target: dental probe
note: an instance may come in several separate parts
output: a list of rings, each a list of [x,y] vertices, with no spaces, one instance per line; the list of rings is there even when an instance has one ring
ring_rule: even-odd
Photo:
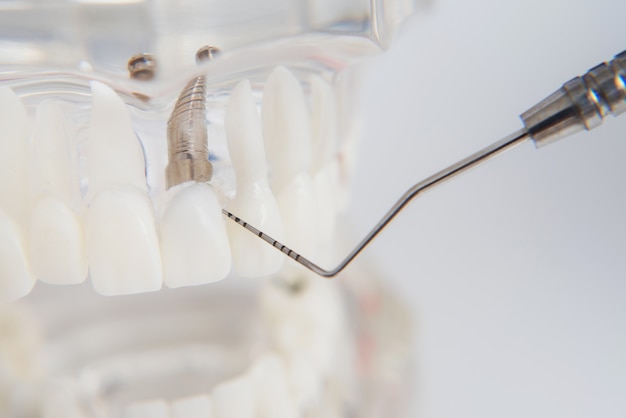
[[[603,63],[593,68],[581,77],[577,77],[567,82],[558,90],[519,116],[525,127],[516,132],[419,182],[406,191],[378,223],[338,266],[328,270],[320,267],[228,211],[222,209],[223,214],[313,272],[324,277],[333,277],[339,273],[411,202],[423,193],[436,187],[531,138],[538,148],[582,130],[590,130],[601,124],[605,117],[610,114],[616,116],[626,112],[626,51],[622,51],[612,61]]]

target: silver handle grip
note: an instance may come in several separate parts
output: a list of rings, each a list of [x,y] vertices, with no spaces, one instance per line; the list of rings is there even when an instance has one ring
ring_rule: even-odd
[[[593,68],[582,76],[574,78],[566,83],[558,90],[525,112],[520,116],[529,135],[538,147],[548,144],[582,130],[589,130],[601,124],[605,117],[610,114],[616,116],[626,111],[626,50],[616,56],[612,61],[603,63]]]

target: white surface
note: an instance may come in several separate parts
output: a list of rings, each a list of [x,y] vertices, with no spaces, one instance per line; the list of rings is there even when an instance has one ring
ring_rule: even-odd
[[[210,283],[224,279],[229,274],[231,267],[231,251],[224,221],[217,195],[212,186],[204,183],[193,183],[184,185],[176,191],[163,216],[160,223],[160,243],[164,282],[168,287],[173,288]]]
[[[622,417],[626,409],[626,156],[626,116],[608,121],[591,133],[581,134],[540,150],[527,143],[415,202],[363,256],[380,266],[394,286],[401,291],[417,317],[415,329],[418,388],[413,392],[419,417]],[[496,0],[470,1],[435,0],[432,9],[414,19],[372,70],[370,87],[365,93],[365,137],[360,145],[358,170],[350,215],[356,226],[354,242],[371,227],[401,193],[415,182],[521,127],[518,115],[566,81],[626,48],[626,2],[535,0],[501,2]]]
[[[237,190],[235,198],[228,203],[228,209],[258,228],[278,240],[284,239],[284,227],[276,199],[270,188],[267,173],[267,166],[263,142],[261,121],[253,98],[249,80],[240,81],[231,94],[226,108],[225,127],[231,161],[235,170]],[[282,266],[285,260],[283,255],[233,222],[227,222],[227,229],[232,250],[233,268],[238,275],[244,277],[256,277],[276,273]]]

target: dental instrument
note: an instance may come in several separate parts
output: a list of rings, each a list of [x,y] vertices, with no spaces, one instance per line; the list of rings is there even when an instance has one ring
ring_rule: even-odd
[[[576,77],[567,82],[559,89],[520,115],[524,127],[496,142],[419,182],[406,191],[376,225],[336,267],[329,269],[324,269],[223,208],[222,213],[230,219],[268,243],[314,273],[324,277],[334,277],[346,268],[383,229],[410,203],[418,196],[452,179],[518,145],[530,139],[539,148],[583,130],[590,130],[600,125],[607,115],[618,116],[626,111],[626,50],[617,55],[609,62],[602,63],[594,67],[582,76]]]

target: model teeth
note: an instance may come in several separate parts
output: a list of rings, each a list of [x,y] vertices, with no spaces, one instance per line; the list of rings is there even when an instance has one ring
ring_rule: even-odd
[[[230,212],[309,258],[318,258],[318,250],[332,241],[337,204],[339,168],[337,156],[337,109],[333,88],[319,76],[310,78],[311,106],[307,103],[302,87],[294,75],[284,67],[278,67],[269,76],[262,99],[261,116],[249,82],[243,79],[233,90],[225,111],[224,131],[236,182],[234,197],[226,199],[223,192],[206,183],[188,183],[170,189],[166,195],[155,193],[154,200],[168,204],[159,206],[159,217],[155,215],[154,204],[148,193],[143,147],[134,131],[128,107],[111,88],[99,82],[91,82],[92,104],[86,143],[77,139],[77,132],[64,111],[72,107],[68,103],[45,101],[38,106],[31,145],[26,108],[11,89],[0,88],[0,100],[7,111],[0,118],[6,137],[0,157],[0,246],[0,293],[2,299],[16,299],[28,293],[37,279],[52,284],[78,284],[89,275],[96,291],[104,295],[122,295],[160,290],[163,282],[171,288],[209,283],[226,278],[232,268],[240,277],[263,277],[279,272],[288,258],[235,223],[225,221],[220,209],[225,205]],[[86,170],[87,189],[82,195],[79,168]],[[151,166],[150,170],[165,175],[165,167]],[[79,165],[79,150],[85,154]],[[215,184],[224,185],[219,177]]]
[[[85,237],[90,273],[94,288],[103,295],[117,295],[153,291],[160,289],[162,282],[161,259],[152,203],[148,197],[143,152],[133,130],[125,105],[113,90],[99,82],[92,82],[93,103],[88,144],[88,166],[90,202],[85,225]]]
[[[311,145],[310,116],[302,89],[297,79],[285,67],[277,67],[267,81],[262,104],[263,130],[271,173],[271,185],[276,197],[285,228],[286,240],[293,249],[310,257],[315,257],[317,248],[317,225],[315,193],[309,170],[311,163]]]
[[[162,277],[160,250],[154,222],[154,214],[151,201],[144,193],[132,187],[126,187],[103,191],[97,194],[90,206],[85,225],[85,237],[91,277],[95,290],[106,296],[155,291],[161,289]]]
[[[168,404],[162,400],[155,400],[153,401],[139,402],[129,405],[126,410],[124,418],[170,418]]]
[[[77,284],[82,282],[86,279],[88,271],[85,250],[83,243],[83,231],[82,224],[73,211],[60,199],[50,198],[41,198],[36,204],[32,216],[30,232],[30,265],[34,274],[39,280],[52,284]]]
[[[254,402],[258,418],[295,418],[299,416],[296,405],[291,396],[291,391],[288,384],[287,377],[284,365],[281,359],[277,355],[267,354],[263,354],[252,367],[249,373],[253,384],[255,396]]]
[[[253,98],[249,82],[245,80],[237,85],[231,95],[226,109],[225,128],[231,159],[236,175],[236,197],[227,205],[230,211],[271,236],[278,240],[284,239],[284,230],[277,203],[268,182],[267,171],[260,119]],[[250,277],[263,276],[275,273],[279,270],[285,260],[283,255],[236,224],[228,223],[228,229],[233,253],[234,269],[239,276]]]
[[[248,376],[242,376],[220,384],[213,390],[213,409],[215,418],[255,418],[254,400],[252,382]]]
[[[118,186],[133,186],[143,191],[147,190],[145,166],[143,150],[132,127],[130,116],[123,101],[112,89],[99,82],[93,81],[91,85],[93,99],[89,131],[88,148],[88,167],[89,195],[93,196],[99,191]]]
[[[203,284],[217,281],[227,277],[231,267],[231,255],[228,238],[220,205],[215,192],[210,185],[202,183],[187,183],[169,191],[175,193],[160,221],[160,238],[164,277],[165,284],[172,288],[183,286]]]
[[[313,148],[312,161],[312,172],[317,201],[317,212],[319,226],[318,235],[321,245],[328,245],[333,238],[338,207],[337,203],[339,191],[339,165],[336,157],[338,145],[337,107],[334,89],[318,75],[311,77],[311,83],[312,135]]]
[[[11,301],[22,297],[29,293],[35,282],[35,277],[30,271],[26,257],[25,248],[22,231],[18,224],[10,218],[2,211],[0,211],[0,295],[2,295],[2,301]]]
[[[74,131],[56,103],[48,101],[42,103],[38,108],[33,139],[33,151],[35,163],[33,183],[33,190],[36,195],[30,228],[30,264],[33,272],[39,280],[53,284],[75,284],[83,282],[87,276],[87,262],[84,248],[82,223],[71,208],[77,206],[81,198]]]
[[[193,397],[178,400],[172,403],[170,410],[171,410],[170,418],[210,418],[214,416],[212,413],[213,408],[212,403],[212,399],[206,395],[201,395]]]
[[[2,152],[0,152],[0,300],[12,300],[17,299],[29,293],[35,282],[35,278],[29,267],[26,252],[26,239],[29,214],[29,146],[26,110],[16,94],[10,89],[6,87],[0,87],[0,131],[3,135],[2,140]]]
[[[301,172],[309,170],[311,162],[311,123],[310,116],[302,89],[298,81],[291,72],[284,67],[277,67],[268,78],[265,88],[262,103],[263,131],[268,160],[271,172],[271,185],[274,192],[279,192],[294,178]]]

